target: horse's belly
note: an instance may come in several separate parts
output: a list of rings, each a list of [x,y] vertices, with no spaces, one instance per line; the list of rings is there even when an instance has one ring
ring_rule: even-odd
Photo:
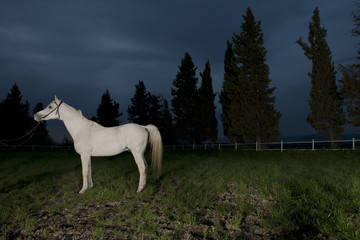
[[[92,152],[92,156],[111,156],[116,155],[128,149],[125,147],[121,147],[117,145],[118,146],[112,146],[106,145],[108,146],[94,146]]]
[[[126,145],[121,143],[121,141],[115,137],[107,136],[109,137],[101,138],[97,138],[93,140],[92,149],[92,156],[112,156],[120,153],[126,150],[127,150]]]

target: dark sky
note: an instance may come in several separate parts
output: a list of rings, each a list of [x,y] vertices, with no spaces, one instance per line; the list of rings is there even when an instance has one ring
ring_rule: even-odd
[[[150,1],[124,0],[120,1],[64,0],[58,1],[38,0],[32,1],[0,1],[0,100],[5,99],[13,84],[17,83],[25,100],[29,101],[32,109],[36,103],[42,102],[46,105],[53,100],[55,94],[67,103],[82,111],[85,116],[89,118],[95,114],[102,95],[108,88],[114,100],[120,103],[120,111],[124,112],[123,122],[127,122],[126,111],[135,90],[135,85],[139,80],[143,81],[149,91],[171,100],[170,87],[186,50],[190,53],[199,71],[203,71],[205,63],[209,59],[211,66],[214,91],[220,93],[223,79],[223,60],[227,40],[231,40],[233,33],[238,33],[247,7],[251,8],[256,19],[261,21],[267,55],[267,63],[270,69],[271,86],[275,86],[276,107],[282,114],[280,125],[281,135],[290,135],[311,134],[316,132],[306,122],[306,117],[309,112],[308,102],[310,87],[310,80],[307,74],[311,69],[311,64],[295,41],[300,37],[307,39],[308,27],[315,7],[319,7],[322,26],[327,29],[327,41],[332,52],[335,65],[352,63],[356,54],[356,45],[357,39],[351,36],[353,25],[351,12],[355,7],[355,2],[348,0],[311,0],[297,1],[293,0],[225,1],[206,0],[200,1],[176,1],[160,0]],[[64,129],[61,123],[48,122],[50,133],[58,139],[62,139]],[[216,102],[218,118],[222,110],[217,98]]]

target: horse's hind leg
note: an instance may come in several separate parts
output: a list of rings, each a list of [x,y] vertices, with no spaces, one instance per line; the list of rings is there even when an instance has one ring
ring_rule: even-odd
[[[132,150],[132,153],[134,157],[136,163],[138,167],[139,173],[139,185],[137,191],[137,192],[141,192],[145,186],[146,184],[146,173],[147,165],[145,161],[143,152],[133,152]]]

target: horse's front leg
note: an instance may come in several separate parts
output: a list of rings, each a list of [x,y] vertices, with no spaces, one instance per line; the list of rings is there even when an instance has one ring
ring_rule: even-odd
[[[89,159],[88,170],[88,189],[89,189],[93,188],[92,173],[91,161],[91,157],[89,157],[90,161]]]
[[[82,169],[83,181],[83,186],[79,193],[81,194],[85,192],[88,189],[92,188],[93,186],[91,172],[91,155],[89,154],[81,154]]]

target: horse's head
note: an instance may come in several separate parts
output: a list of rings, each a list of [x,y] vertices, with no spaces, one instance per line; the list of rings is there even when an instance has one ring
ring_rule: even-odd
[[[47,107],[40,111],[34,114],[34,120],[38,122],[40,121],[47,120],[56,119],[60,119],[60,115],[59,110],[60,106],[63,102],[60,100],[55,96],[55,100],[48,105]]]

